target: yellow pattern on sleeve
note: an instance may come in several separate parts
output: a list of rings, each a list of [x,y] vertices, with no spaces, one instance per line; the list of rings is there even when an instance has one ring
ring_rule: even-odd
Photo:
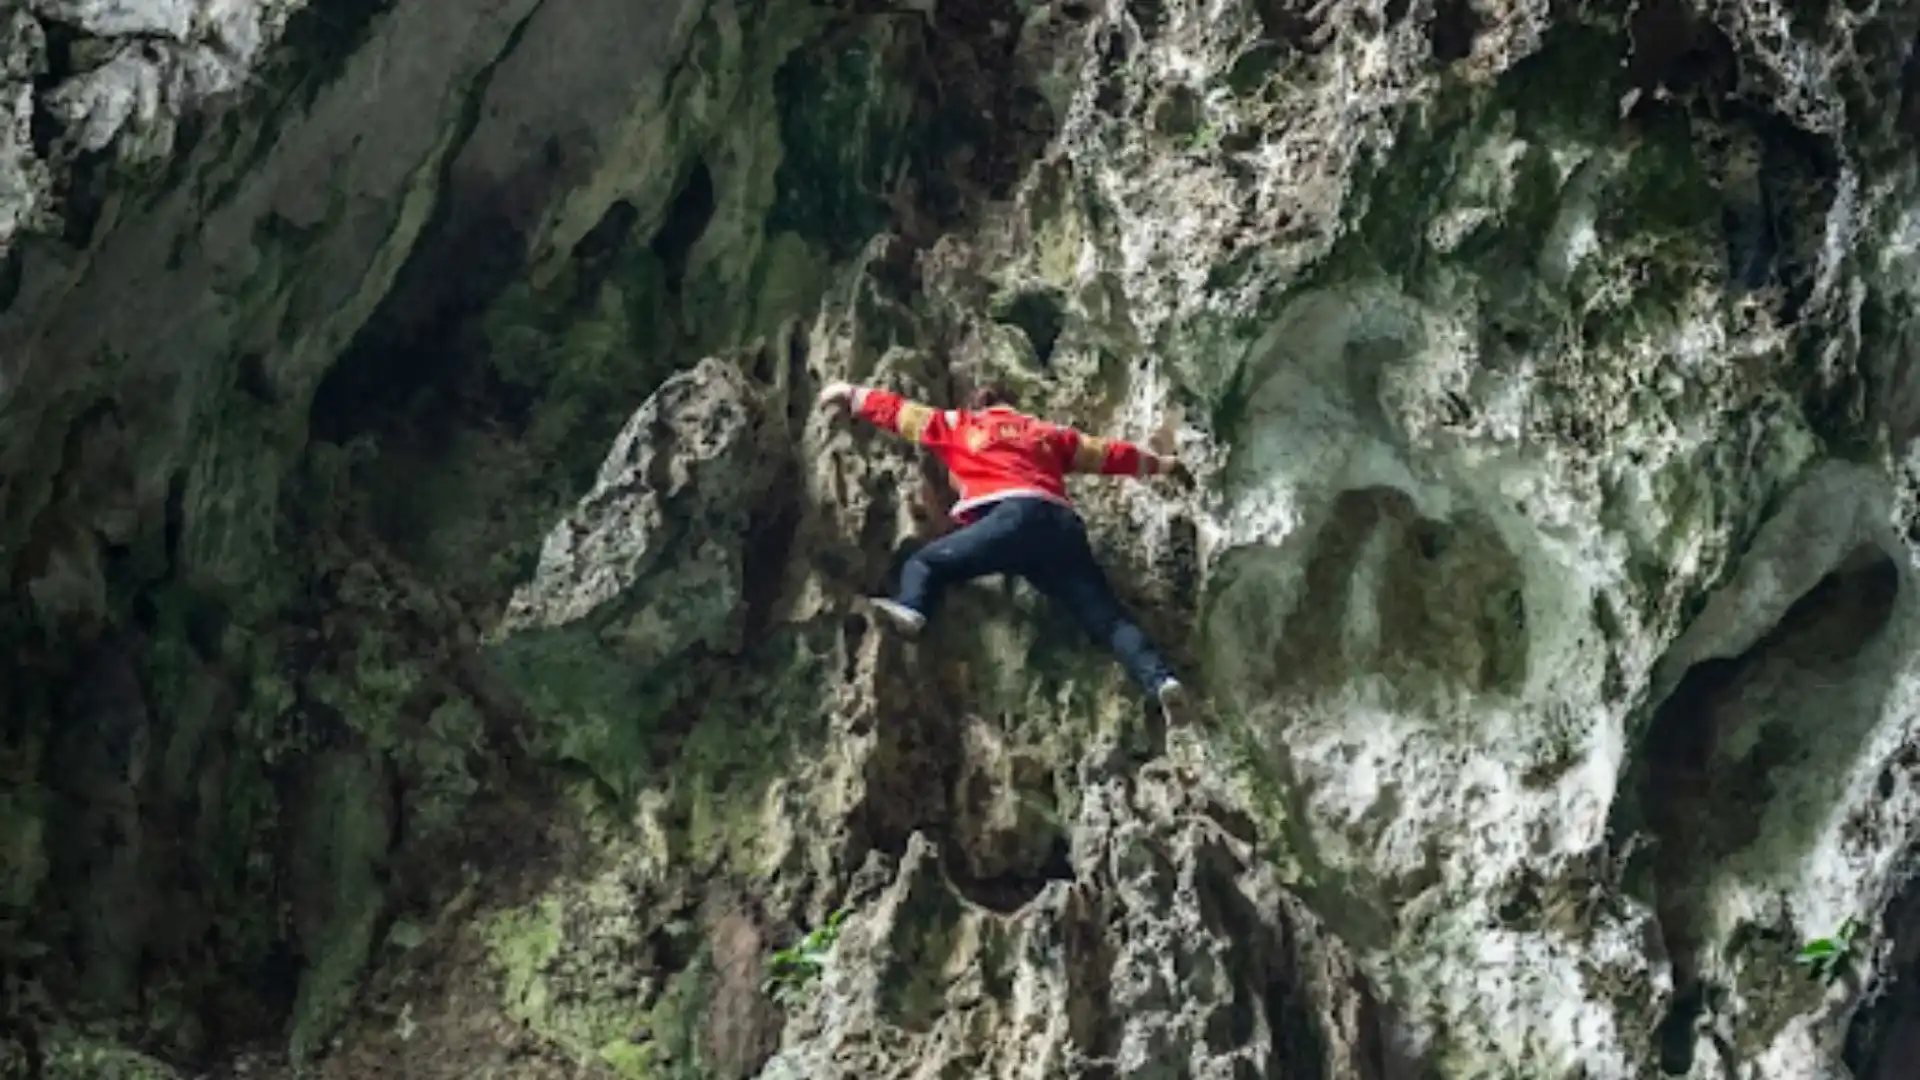
[[[932,408],[918,403],[908,402],[901,406],[898,418],[898,432],[907,440],[919,442],[935,412]]]
[[[1074,454],[1073,467],[1075,471],[1093,473],[1100,472],[1105,460],[1107,451],[1107,441],[1099,436],[1081,435]]]

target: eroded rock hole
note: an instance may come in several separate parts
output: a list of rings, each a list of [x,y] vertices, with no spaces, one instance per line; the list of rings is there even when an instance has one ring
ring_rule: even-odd
[[[23,263],[24,259],[23,244],[16,243],[0,256],[0,315],[9,310],[19,294],[23,283]]]
[[[240,356],[235,366],[236,374],[236,387],[249,398],[258,404],[270,406],[278,404],[280,397],[271,374],[267,367],[264,355],[256,351],[251,351]]]
[[[1017,327],[1027,336],[1041,365],[1046,366],[1050,364],[1059,338],[1063,332],[1065,317],[1061,298],[1050,291],[1032,290],[1019,293],[994,313],[996,321]]]
[[[1128,85],[1125,76],[1129,48],[1126,36],[1113,26],[1104,34],[1098,45],[1100,73],[1094,100],[1095,110],[1109,116],[1119,116],[1125,107]]]
[[[756,539],[747,548],[742,569],[743,641],[757,641],[769,628],[773,608],[780,597],[802,516],[798,493],[801,487],[797,464],[789,459],[782,463],[780,480],[772,487],[773,495],[754,510],[749,519],[748,534]]]
[[[44,101],[61,84],[77,73],[73,57],[73,46],[81,34],[76,28],[60,21],[50,19],[41,21],[45,44],[46,69],[33,79],[34,99]],[[54,156],[64,129],[50,108],[37,107],[32,109],[29,121],[29,139],[35,155],[44,160]]]
[[[1257,0],[1256,10],[1265,38],[1306,54],[1316,54],[1324,49],[1327,43],[1325,11],[1330,7],[1319,0]]]
[[[105,205],[112,164],[108,151],[82,152],[75,157],[71,165],[65,192],[62,239],[73,248],[86,248],[90,243]]]
[[[1484,29],[1484,21],[1470,0],[1439,0],[1427,29],[1427,35],[1432,57],[1444,65],[1470,57],[1480,32]]]
[[[1737,79],[1737,54],[1730,40],[1710,21],[1697,15],[1684,0],[1644,0],[1629,17],[1630,54],[1627,61],[1627,74],[1632,85],[1650,91],[1658,89],[1676,93],[1700,91],[1714,97],[1731,92]]]
[[[1839,161],[1828,141],[1774,115],[1728,105],[1727,112],[1741,119],[1754,162],[1732,169],[1723,214],[1729,276],[1750,290],[1776,286],[1783,291],[1777,314],[1784,320],[1794,320],[1812,293],[1825,236],[1828,213],[1834,201],[1839,172]]]
[[[1270,42],[1259,42],[1238,57],[1233,63],[1226,76],[1228,86],[1237,96],[1249,96],[1260,90],[1279,68],[1284,59],[1284,53],[1277,44]]]
[[[376,430],[409,413],[424,432],[445,427],[451,411],[459,407],[467,378],[483,365],[484,347],[465,333],[470,320],[477,318],[524,267],[526,254],[524,228],[543,180],[533,175],[482,191],[454,192],[403,268],[394,287],[315,392],[308,417],[313,438],[342,444],[362,432]]]
[[[1126,11],[1131,15],[1143,34],[1150,36],[1157,33],[1164,27],[1166,19],[1166,10],[1163,0],[1125,0]]]
[[[1892,952],[1885,959],[1880,993],[1857,1012],[1846,1030],[1842,1058],[1855,1080],[1906,1080],[1920,1055],[1920,875],[1911,875],[1886,909],[1880,938],[1891,943]],[[1895,865],[1920,866],[1920,851],[1909,849]]]
[[[1655,1034],[1659,1066],[1667,1076],[1684,1076],[1691,1071],[1696,1056],[1697,1024],[1706,1007],[1704,987],[1694,981],[1676,992]]]
[[[1738,657],[1712,659],[1692,666],[1655,713],[1643,746],[1637,807],[1627,809],[1626,827],[1642,826],[1656,838],[1650,868],[1654,905],[1676,977],[1676,995],[1659,1032],[1661,1066],[1671,1075],[1684,1075],[1693,1064],[1696,1020],[1708,1000],[1697,970],[1708,885],[1724,860],[1744,854],[1763,838],[1782,775],[1841,766],[1871,729],[1887,687],[1859,683],[1877,676],[1850,663],[1874,642],[1890,621],[1901,584],[1897,564],[1877,548],[1865,547],[1798,599],[1763,639]],[[1807,685],[1847,689],[1821,695],[1827,707],[1811,713],[1789,695]],[[1769,847],[1797,848],[1813,842],[1811,836],[1770,836]],[[1811,822],[1820,819],[1816,808],[1796,805],[1791,816]]]
[[[1154,109],[1152,121],[1155,130],[1162,135],[1177,138],[1191,137],[1200,130],[1203,119],[1203,106],[1199,96],[1191,87],[1177,86],[1167,92]]]
[[[706,230],[717,207],[711,174],[703,160],[696,165],[674,200],[650,244],[650,249],[662,263],[668,292],[676,296],[680,291],[691,251]]]
[[[599,295],[601,288],[615,270],[619,255],[628,243],[639,215],[637,207],[629,200],[619,199],[609,206],[600,219],[574,246],[571,252],[576,274],[576,302],[583,306],[592,304]],[[669,286],[677,286],[677,279],[669,279]]]
[[[1066,835],[1056,834],[1051,837],[1044,857],[1035,865],[1009,867],[1002,873],[989,877],[978,876],[968,866],[965,860],[948,855],[945,860],[945,870],[956,891],[968,901],[1000,914],[1011,914],[1023,908],[1043,891],[1050,882],[1075,880],[1070,859],[1070,843]],[[943,855],[949,850],[949,845],[942,844]],[[958,843],[963,847],[967,842],[963,837]]]

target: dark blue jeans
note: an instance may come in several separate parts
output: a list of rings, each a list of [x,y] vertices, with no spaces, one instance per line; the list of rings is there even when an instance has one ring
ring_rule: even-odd
[[[933,619],[945,587],[994,573],[1018,574],[1042,593],[1067,608],[1089,635],[1112,650],[1136,682],[1151,693],[1171,675],[1167,665],[1115,596],[1090,547],[1082,520],[1071,508],[1040,498],[1012,497],[989,505],[975,520],[917,550],[903,566],[897,601]]]

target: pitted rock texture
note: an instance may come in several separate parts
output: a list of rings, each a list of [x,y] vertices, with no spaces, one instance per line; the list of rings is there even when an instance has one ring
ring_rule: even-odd
[[[1156,1076],[1878,1080],[1910,1057],[1916,734],[1916,225],[1920,11],[1875,3],[1160,0],[821,5],[775,0],[424,3],[306,11],[278,4],[31,4],[0,17],[0,459],[0,654],[16,658],[0,691],[0,1061],[216,1074],[439,1077]],[[1199,489],[1084,479],[1074,489],[1118,588],[1208,702],[1197,729],[1165,732],[1101,652],[1022,586],[977,582],[913,645],[871,627],[857,602],[942,528],[943,479],[915,451],[811,409],[815,390],[844,377],[948,403],[988,378],[1015,384],[1033,409],[1191,457]],[[761,985],[770,954],[848,909],[825,976],[785,1009]],[[1807,981],[1792,954],[1855,917],[1864,928],[1843,979]]]
[[[650,579],[661,579],[694,592],[713,612],[708,618],[651,606],[631,616],[624,637],[635,645],[637,663],[651,663],[674,649],[646,646],[643,636],[652,628],[698,636],[706,625],[728,622],[742,605],[741,550],[749,539],[749,511],[767,498],[783,441],[779,429],[768,430],[759,414],[760,402],[737,365],[710,358],[689,372],[669,379],[620,432],[593,488],[574,511],[547,535],[534,576],[510,601],[500,628],[504,634],[577,623],[618,597],[651,594]]]
[[[1052,882],[1013,914],[998,913],[967,902],[941,873],[939,855],[925,837],[914,835],[892,881],[845,924],[828,968],[790,1023],[785,1046],[760,1075],[768,1080],[895,1075],[909,1062],[913,1074],[993,1077],[1312,1076],[1365,1080],[1412,1075],[1392,1056],[1377,1004],[1351,957],[1255,857],[1253,836],[1236,836],[1187,782],[1151,765],[1133,776],[1094,781],[1074,830],[1075,878]],[[1109,763],[1089,763],[1091,776],[1107,776]]]
[[[0,17],[0,187],[0,258],[9,257],[20,233],[61,234],[84,243],[108,186],[100,172],[113,166],[136,169],[163,163],[175,154],[181,133],[253,80],[304,0],[27,0]],[[354,12],[328,13],[331,24],[323,34],[352,40]]]

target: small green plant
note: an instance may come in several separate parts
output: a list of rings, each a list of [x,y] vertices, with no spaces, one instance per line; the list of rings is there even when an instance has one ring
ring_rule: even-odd
[[[850,912],[849,908],[841,908],[832,913],[824,924],[811,930],[795,944],[777,951],[770,957],[768,974],[761,988],[783,1006],[793,1003],[809,984],[824,971],[828,955],[837,942],[841,923]]]
[[[1849,917],[1832,937],[1816,939],[1803,946],[1795,958],[1795,963],[1808,969],[1808,977],[1830,983],[1841,974],[1852,959],[1854,939],[1860,927],[1856,919]]]

